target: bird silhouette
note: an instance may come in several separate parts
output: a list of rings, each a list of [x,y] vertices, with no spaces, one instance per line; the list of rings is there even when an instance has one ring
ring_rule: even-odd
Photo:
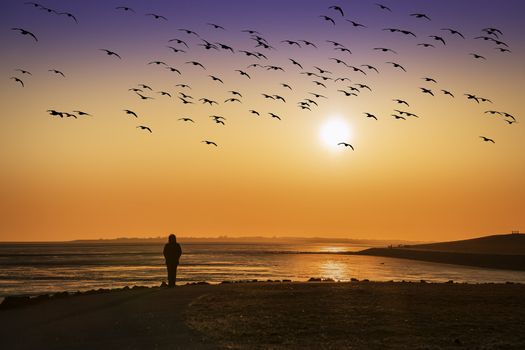
[[[349,96],[357,96],[357,94],[352,92],[348,92],[344,90],[340,90],[342,89],[336,91],[341,92],[344,94],[344,95],[348,97]]]
[[[509,52],[509,53],[513,51],[510,50],[505,48],[498,47],[494,48],[494,49],[498,50],[503,53],[508,52]]]
[[[397,54],[397,52],[393,50],[388,48],[377,47],[372,49],[375,50],[385,52],[391,52],[395,54]]]
[[[299,43],[299,42],[291,40],[283,40],[280,42],[285,43],[286,43],[291,46],[295,45],[300,48],[302,46]]]
[[[275,119],[281,120],[281,118],[277,115],[273,113],[269,112],[271,113],[267,113],[273,118],[277,118]]]
[[[155,99],[152,97],[145,96],[137,92],[136,93],[142,100]]]
[[[442,37],[434,35],[430,35],[429,37],[435,39],[433,40],[439,41],[443,43],[443,45],[446,45],[446,43],[444,39]]]
[[[432,93],[431,89],[424,88],[420,87],[421,91],[424,93],[430,94],[430,95],[434,96],[433,91]]]
[[[207,25],[211,26],[215,29],[219,29],[224,30],[226,29],[222,26],[212,23],[207,23]]]
[[[78,21],[76,17],[72,14],[67,12],[62,12],[60,13],[56,13],[59,15],[64,15],[72,19],[77,23],[78,23]]]
[[[167,69],[171,71],[171,72],[175,72],[179,74],[179,75],[183,74],[178,69],[173,67],[168,66],[164,68]]]
[[[200,102],[201,100],[203,104],[204,104],[208,103],[211,107],[215,102],[215,104],[219,104],[216,101],[205,98],[200,98],[202,99],[199,99]]]
[[[139,129],[149,131],[151,134],[152,132],[151,128],[150,128],[146,126],[140,125],[136,127],[139,128]]]
[[[441,91],[446,95],[450,95],[448,96],[454,97],[454,96],[451,92],[447,90],[441,89]]]
[[[442,28],[441,30],[447,31],[451,34],[453,35],[457,35],[464,39],[465,39],[464,35],[458,31],[454,29],[448,28]]]
[[[409,107],[409,105],[406,101],[399,99],[393,99],[393,101],[398,103],[399,104],[404,104]]]
[[[365,117],[370,118],[374,118],[372,119],[378,120],[378,118],[373,114],[367,112],[363,113],[365,114]]]
[[[502,113],[498,111],[490,110],[488,110],[483,113],[487,114],[488,113],[493,115],[495,114],[502,115]]]
[[[178,84],[175,86],[183,88],[191,89],[191,87],[189,85],[185,84]]]
[[[202,64],[196,61],[189,61],[184,63],[188,64],[192,64],[194,66],[199,66],[203,69],[207,69]]]
[[[132,8],[123,6],[116,7],[117,10],[121,10],[126,11],[135,12]]]
[[[184,41],[180,39],[176,38],[168,40],[168,42],[172,42],[174,41],[178,44],[182,44],[186,46],[188,48],[189,48],[188,44]]]
[[[258,116],[260,116],[260,113],[255,110],[249,110],[249,112]]]
[[[424,78],[420,78],[422,79],[426,81],[427,82],[431,82],[436,83],[438,82],[434,79],[429,77],[422,77]]]
[[[420,19],[422,19],[420,18],[426,19],[430,21],[431,20],[426,14],[418,13],[412,13],[414,14],[410,14],[410,16]]]
[[[352,149],[353,151],[355,150],[353,146],[351,144],[344,142],[340,142],[336,145],[341,145],[345,147],[345,148],[348,147]]]
[[[490,142],[494,143],[496,142],[492,139],[484,136],[479,136],[482,140],[486,142]]]
[[[238,96],[242,98],[242,94],[236,91],[232,90],[229,90],[231,91],[227,91],[229,92],[233,95]]]
[[[338,11],[341,15],[342,16],[344,17],[344,13],[341,7],[336,5],[335,5],[327,7],[330,9],[333,9],[334,11]]]
[[[125,109],[124,112],[129,115],[132,115],[136,118],[138,118],[138,115],[134,112],[130,110]]]
[[[177,30],[182,31],[189,35],[194,35],[198,37],[200,37],[199,34],[198,34],[194,31],[187,29],[181,28],[183,29],[179,29]]]
[[[327,21],[331,22],[334,26],[335,24],[335,23],[334,19],[328,16],[324,15],[323,15],[318,16],[322,18],[326,21]]]
[[[240,70],[234,70],[237,72],[242,76],[246,76],[249,79],[251,79],[250,75],[244,71]]]
[[[214,145],[212,146],[218,147],[218,146],[215,142],[207,140],[204,140],[200,142],[207,144],[205,145]]]
[[[225,83],[221,80],[221,79],[217,77],[212,75],[208,75],[213,81],[217,81],[223,84]]]
[[[158,91],[157,93],[161,94],[163,96],[167,96],[171,98],[173,96],[169,93],[164,91]]]
[[[394,68],[399,68],[406,72],[406,69],[404,67],[397,63],[393,62],[389,62],[391,61],[385,63],[390,64],[392,64]]]
[[[515,117],[511,114],[506,112],[501,112],[505,117],[510,118],[515,121],[516,121]]]
[[[466,98],[469,99],[476,101],[479,105],[479,98],[476,96],[472,94],[463,94],[468,97]]]
[[[31,36],[34,40],[38,42],[38,40],[36,36],[31,32],[21,28],[10,28],[15,31],[19,31],[21,35],[27,35]]]
[[[224,101],[225,103],[228,102],[236,102],[243,103],[237,98],[231,98],[227,99]]]
[[[105,53],[109,56],[113,56],[111,55],[118,57],[116,58],[122,59],[120,55],[114,52],[107,49],[98,49],[105,52],[107,52]]]
[[[91,116],[91,114],[89,114],[89,113],[78,110],[75,110],[72,112],[76,113],[80,116]]]
[[[285,88],[287,88],[291,90],[293,90],[291,86],[285,83],[281,83],[281,86]]]
[[[52,116],[57,116],[62,118],[64,117],[63,112],[56,111],[56,110],[51,109],[46,111]]]
[[[138,84],[139,87],[140,85],[143,89],[147,89],[151,91],[153,90],[151,87],[145,84]]]
[[[184,104],[193,104],[193,102],[188,100],[185,98],[179,97],[179,98],[183,103]]]
[[[360,23],[356,22],[355,21],[346,19],[346,21],[347,21],[351,23],[353,27],[360,27],[367,28],[366,26]]]
[[[483,56],[475,53],[471,53],[468,55],[472,55],[475,59],[481,59],[485,60],[487,59]]]
[[[60,75],[62,75],[62,77],[65,77],[65,74],[62,72],[58,70],[54,69],[50,69],[47,71]]]
[[[376,71],[376,73],[379,73],[378,69],[373,66],[366,64],[360,66],[362,67],[366,67],[367,69]]]
[[[397,120],[406,120],[406,119],[405,117],[394,114],[391,114],[391,116],[395,118]]]
[[[422,46],[426,48],[430,47],[435,48],[435,46],[431,44],[425,43],[418,43],[417,46]]]
[[[23,74],[32,75],[32,73],[26,70],[22,69],[18,69],[20,68],[14,70],[17,71],[18,71],[22,73]]]
[[[311,46],[315,48],[317,48],[317,46],[313,43],[309,41],[303,40],[298,40],[298,41],[303,43],[306,46]]]
[[[171,46],[166,46],[169,48],[175,53],[180,53],[178,52],[185,53],[186,53],[186,51],[181,49],[176,48]]]
[[[392,12],[391,8],[388,7],[382,4],[376,3],[377,6],[382,10],[386,10]]]
[[[158,20],[161,19],[167,21],[167,18],[161,15],[156,14],[152,13],[149,13],[144,16],[151,16]]]
[[[12,79],[16,82],[20,83],[22,86],[23,87],[25,86],[23,81],[20,79],[16,77],[10,77],[10,79]]]
[[[193,119],[185,117],[184,117],[177,119],[185,122],[190,122],[195,123]]]

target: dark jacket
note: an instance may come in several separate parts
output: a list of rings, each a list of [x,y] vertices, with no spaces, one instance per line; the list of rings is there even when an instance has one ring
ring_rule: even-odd
[[[163,252],[165,259],[167,265],[177,265],[179,264],[179,260],[182,253],[182,250],[180,245],[176,242],[170,242],[165,245],[164,248]]]

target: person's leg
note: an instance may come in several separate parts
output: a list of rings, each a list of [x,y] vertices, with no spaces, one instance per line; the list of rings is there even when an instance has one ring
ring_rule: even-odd
[[[175,267],[171,264],[167,264],[168,280],[168,287],[173,287],[175,286],[176,270],[176,264]]]

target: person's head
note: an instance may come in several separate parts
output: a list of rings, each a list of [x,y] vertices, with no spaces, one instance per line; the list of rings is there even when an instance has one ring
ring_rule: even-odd
[[[168,238],[168,240],[171,244],[172,243],[176,242],[176,238],[175,234],[170,234]]]

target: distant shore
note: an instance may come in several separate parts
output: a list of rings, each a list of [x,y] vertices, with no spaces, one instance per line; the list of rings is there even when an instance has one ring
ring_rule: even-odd
[[[423,250],[396,248],[371,248],[351,254],[360,255],[365,255],[424,261],[439,263],[451,264],[487,268],[525,271],[525,255],[493,254],[480,254],[472,253],[450,252]]]
[[[364,349],[455,349],[459,348],[480,349],[525,349],[525,336],[522,328],[525,321],[525,284],[477,284],[394,282],[373,282],[361,281],[344,283],[322,282],[272,282],[187,285],[172,289],[156,287],[151,288],[139,287],[42,298],[39,302],[0,310],[0,338],[7,349],[91,349],[100,348],[157,349],[225,349],[229,348],[258,349],[304,349],[308,348],[329,349],[341,348]]]

